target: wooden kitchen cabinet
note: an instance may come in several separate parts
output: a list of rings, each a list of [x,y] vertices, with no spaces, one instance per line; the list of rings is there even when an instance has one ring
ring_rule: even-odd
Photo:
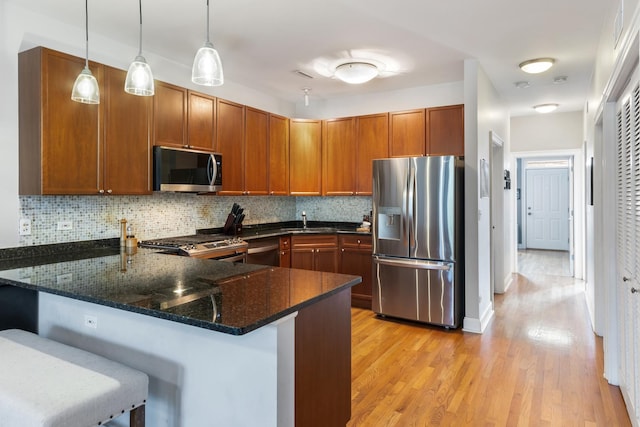
[[[244,183],[244,194],[249,195],[265,195],[269,194],[269,162],[268,158],[269,152],[269,113],[246,106],[245,129],[245,161],[244,170],[245,174]]]
[[[464,156],[464,105],[453,105],[444,107],[428,108],[426,111],[426,141],[427,153],[430,155],[447,155]]]
[[[218,98],[216,107],[217,111],[217,120],[216,143],[215,150],[221,154],[223,159],[223,190],[217,193],[223,195],[242,195],[245,191],[245,106],[222,99]]]
[[[146,194],[151,192],[149,132],[150,100],[123,93],[125,71],[90,62],[90,69],[98,81],[101,93],[101,103],[96,105],[78,103],[71,100],[70,96],[76,77],[84,67],[84,59],[40,47],[19,53],[19,194],[79,195],[106,194]]]
[[[338,240],[336,235],[293,235],[291,238],[291,268],[296,268],[319,271],[330,272],[338,272]]]
[[[153,144],[159,146],[182,147],[188,147],[187,136],[187,89],[167,83],[159,81],[155,81],[155,94],[153,97]]]
[[[280,238],[279,248],[280,250],[280,262],[279,266],[283,268],[291,268],[291,236],[284,236]]]
[[[190,148],[213,151],[215,143],[216,115],[216,98],[205,94],[189,90],[187,93],[188,99],[188,105],[187,109],[188,115],[188,134],[187,143]]]
[[[314,195],[318,196],[322,194],[322,141],[321,137],[322,133],[321,124],[321,120],[290,119],[290,194],[300,196],[309,196]]]
[[[352,287],[351,300],[351,305],[355,307],[371,309],[372,299],[372,237],[369,235],[355,235],[345,234],[339,236],[340,256],[340,263],[339,272],[345,274],[357,275],[362,277],[361,283]]]
[[[357,149],[355,137],[355,118],[351,117],[326,120],[322,122],[322,146],[323,156],[322,161],[323,195],[334,196],[355,195],[356,151]]]
[[[426,126],[425,109],[419,109],[407,111],[389,113],[389,153],[390,157],[422,156],[426,155],[425,130]]]
[[[269,164],[268,168],[269,172],[269,195],[287,196],[289,193],[289,120],[290,119],[270,113],[269,118]]]
[[[356,179],[355,195],[371,195],[373,185],[372,178],[373,174],[372,167],[372,161],[375,159],[385,158],[389,157],[389,113],[383,113],[356,117],[356,138],[357,144],[355,149]]]

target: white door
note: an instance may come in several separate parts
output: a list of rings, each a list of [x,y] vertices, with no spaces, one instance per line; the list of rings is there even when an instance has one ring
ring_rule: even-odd
[[[569,250],[569,174],[567,168],[549,168],[545,169],[526,169],[526,225],[527,249]]]
[[[626,403],[631,419],[635,419],[637,426],[640,419],[640,360],[640,339],[638,331],[640,324],[640,153],[640,88],[635,77],[625,92],[622,103],[617,104],[616,167],[616,279],[618,311],[619,367],[620,387]]]

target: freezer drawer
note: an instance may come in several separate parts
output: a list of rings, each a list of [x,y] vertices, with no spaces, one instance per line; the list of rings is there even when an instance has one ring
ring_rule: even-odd
[[[397,259],[374,256],[373,261],[374,288],[373,293],[373,311],[379,314],[448,327],[458,327],[460,314],[458,302],[461,298],[456,289],[455,282],[455,263],[406,259]]]

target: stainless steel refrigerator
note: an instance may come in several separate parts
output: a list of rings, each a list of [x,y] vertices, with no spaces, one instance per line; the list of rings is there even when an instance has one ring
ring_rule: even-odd
[[[463,312],[464,271],[463,260],[463,161],[453,156],[418,157],[373,160],[373,311],[381,315],[406,319],[453,328],[459,327]]]

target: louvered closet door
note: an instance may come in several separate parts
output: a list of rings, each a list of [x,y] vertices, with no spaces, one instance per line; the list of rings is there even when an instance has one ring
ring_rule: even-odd
[[[617,213],[616,224],[616,244],[618,301],[618,317],[620,348],[620,385],[630,413],[637,419],[640,418],[640,354],[639,330],[640,324],[640,293],[632,291],[640,289],[640,91],[637,70],[617,109],[617,126],[616,209]]]

